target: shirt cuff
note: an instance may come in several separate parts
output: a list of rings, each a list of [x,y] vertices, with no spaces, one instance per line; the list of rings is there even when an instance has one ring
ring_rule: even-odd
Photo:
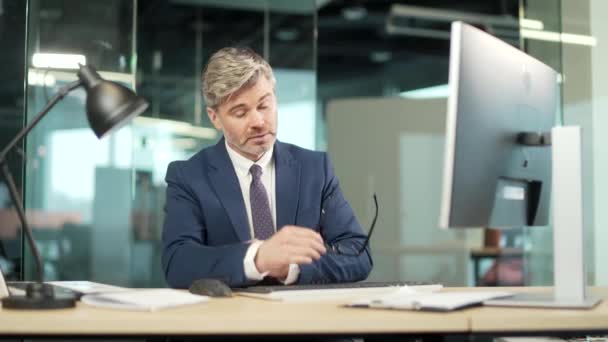
[[[299,266],[296,264],[290,264],[287,276],[285,279],[280,281],[285,285],[289,285],[292,284],[296,282],[299,276],[300,270]]]
[[[262,280],[266,276],[267,276],[269,272],[260,273],[257,268],[255,264],[255,257],[259,248],[263,242],[259,240],[254,240],[248,248],[243,262],[244,266],[245,275],[248,280]],[[291,267],[290,270],[291,273]]]

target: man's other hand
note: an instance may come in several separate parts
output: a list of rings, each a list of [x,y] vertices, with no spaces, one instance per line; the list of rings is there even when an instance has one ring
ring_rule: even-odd
[[[269,275],[278,279],[283,279],[287,276],[290,264],[309,264],[319,259],[326,251],[323,240],[317,232],[307,228],[289,225],[281,229],[270,238],[262,243],[258,250],[255,260],[256,267],[260,273],[269,272]]]

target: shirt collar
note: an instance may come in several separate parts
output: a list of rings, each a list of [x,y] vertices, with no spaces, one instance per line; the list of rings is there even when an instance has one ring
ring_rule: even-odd
[[[250,169],[253,164],[257,164],[264,170],[271,165],[274,147],[274,145],[267,151],[263,154],[261,158],[255,162],[243,156],[230,147],[226,140],[225,142],[226,148],[230,159],[239,177],[244,177],[248,175]]]

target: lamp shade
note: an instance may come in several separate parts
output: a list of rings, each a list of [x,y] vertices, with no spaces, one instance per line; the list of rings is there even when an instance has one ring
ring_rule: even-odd
[[[90,126],[98,138],[102,138],[106,134],[120,127],[130,121],[130,119],[140,114],[147,109],[149,104],[146,100],[138,96],[131,90],[119,84],[102,79],[98,73],[91,67],[81,65],[78,75],[83,84],[87,93],[86,106],[87,115]]]

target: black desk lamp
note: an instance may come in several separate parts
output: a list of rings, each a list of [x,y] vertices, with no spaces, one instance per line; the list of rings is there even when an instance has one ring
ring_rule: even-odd
[[[31,230],[27,224],[21,197],[18,192],[13,178],[6,161],[7,154],[24,138],[51,109],[71,91],[83,85],[87,93],[86,108],[89,125],[99,139],[113,130],[118,128],[147,109],[149,103],[129,89],[116,83],[104,80],[100,76],[91,66],[80,66],[78,73],[78,80],[70,83],[60,88],[57,94],[52,97],[45,106],[27,126],[19,132],[15,138],[0,152],[0,166],[9,189],[10,194],[25,233],[28,244],[36,261],[37,277],[36,282],[27,285],[26,296],[10,296],[2,299],[2,307],[9,309],[53,309],[75,307],[75,298],[55,296],[52,286],[43,283],[43,269],[40,255],[32,236]]]

